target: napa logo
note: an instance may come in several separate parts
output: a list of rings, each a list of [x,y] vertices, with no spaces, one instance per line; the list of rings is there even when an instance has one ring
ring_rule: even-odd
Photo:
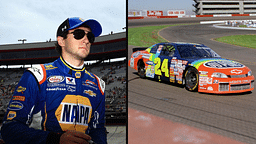
[[[88,128],[88,123],[90,122],[92,114],[92,106],[89,98],[79,95],[66,95],[58,107],[55,112],[55,115],[60,126],[63,131],[70,130],[74,130],[85,133]]]
[[[67,103],[61,103],[62,105],[62,110],[60,119],[59,123],[72,124],[77,125],[81,125],[88,126],[89,120],[91,114],[90,113],[92,108],[89,106],[81,104]]]

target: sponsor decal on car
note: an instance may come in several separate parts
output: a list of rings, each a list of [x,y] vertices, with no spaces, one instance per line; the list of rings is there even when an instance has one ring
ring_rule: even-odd
[[[150,65],[154,65],[154,62],[152,61],[147,61],[146,64]]]
[[[213,84],[218,84],[219,82],[219,80],[214,80]]]
[[[237,74],[241,74],[242,72],[242,70],[241,70],[233,69],[235,70],[231,70],[231,73]]]
[[[137,58],[141,53],[142,52],[136,52],[132,54],[132,56],[133,58]]]
[[[206,71],[199,71],[201,75],[206,75],[207,77],[208,72]]]
[[[213,91],[213,89],[210,85],[207,89],[207,90],[212,91]]]
[[[204,66],[212,68],[239,68],[243,67],[243,65],[239,63],[233,61],[227,60],[223,60],[219,61],[212,61],[206,62],[205,61]]]
[[[152,78],[154,78],[155,74],[155,70],[153,69],[155,69],[153,65],[148,65],[150,66],[146,67],[146,76]]]
[[[130,61],[130,67],[133,67],[134,69],[134,58],[131,58]]]
[[[195,61],[190,64],[192,65],[196,68],[198,69],[202,64],[206,67],[211,68],[240,68],[244,67],[244,65],[240,63],[234,61],[223,59],[202,59]]]
[[[143,53],[142,56],[142,58],[149,59],[151,56],[151,54],[147,54]]]

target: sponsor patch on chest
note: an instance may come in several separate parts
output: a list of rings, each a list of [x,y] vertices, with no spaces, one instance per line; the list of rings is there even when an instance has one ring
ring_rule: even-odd
[[[90,121],[92,113],[92,106],[90,100],[86,97],[81,96],[77,95],[66,95],[55,112],[55,115],[63,131],[70,130],[74,130],[82,132],[85,132],[88,127],[88,124]]]

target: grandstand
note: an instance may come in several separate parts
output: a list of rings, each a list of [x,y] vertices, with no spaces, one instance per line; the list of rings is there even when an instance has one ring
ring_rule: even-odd
[[[0,117],[1,121],[0,122],[2,122],[3,116],[7,108],[8,104],[15,89],[18,82],[22,75],[24,70],[22,69],[0,69]]]
[[[256,14],[256,1],[254,0],[194,0],[195,3],[197,3],[192,5],[196,8],[194,11],[196,14],[197,15],[216,15],[235,14]]]
[[[20,65],[31,64],[46,63],[51,62],[58,58],[59,54],[55,51],[55,45],[56,41],[53,41],[49,42],[30,43],[20,44],[0,45],[0,65]],[[95,41],[92,45],[90,50],[90,54],[86,57],[85,61],[94,60],[99,60],[101,61],[109,59],[124,57],[126,57],[126,33],[124,32],[120,32],[122,33],[117,33],[109,35],[105,35],[98,37],[95,38]]]
[[[123,61],[112,62],[108,59],[126,57],[126,33],[118,33],[116,34],[103,36],[96,39],[95,44],[91,46],[91,52],[86,60],[97,60],[97,62],[90,64],[86,64],[86,69],[102,78],[106,83],[105,95],[106,97],[106,124],[120,124],[125,125],[126,121],[126,59],[122,60]],[[7,68],[1,68],[0,71],[0,123],[2,123],[3,117],[5,113],[14,91],[25,69],[24,67],[16,68],[8,68],[8,65],[12,65],[16,64],[27,65],[38,63],[44,63],[51,62],[59,57],[56,53],[54,47],[54,42],[47,42],[43,43],[18,44],[12,45],[0,45],[0,65],[7,65]],[[4,57],[3,53],[7,54],[10,56],[7,58]],[[34,53],[42,53],[36,57]]]
[[[126,122],[126,94],[126,80],[127,82],[126,73],[126,60],[123,61],[111,63],[102,63],[98,66],[97,67],[93,66],[87,70],[97,75],[102,78],[105,82],[106,84],[105,97],[106,97],[105,101],[106,113],[105,112],[106,118],[106,122],[108,125],[119,124],[125,124]]]

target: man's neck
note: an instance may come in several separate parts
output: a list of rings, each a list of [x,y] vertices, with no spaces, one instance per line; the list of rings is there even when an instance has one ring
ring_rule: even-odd
[[[74,68],[78,69],[82,69],[84,65],[84,60],[80,60],[73,58],[68,58],[64,56],[62,56],[63,60],[69,65]]]

